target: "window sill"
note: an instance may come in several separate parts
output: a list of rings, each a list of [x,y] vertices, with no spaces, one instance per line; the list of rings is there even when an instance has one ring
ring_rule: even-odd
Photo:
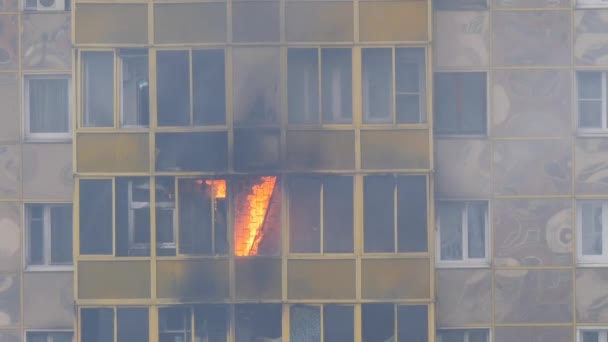
[[[596,267],[603,268],[608,267],[608,259],[604,261],[583,261],[577,260],[576,265],[576,267]]]
[[[465,261],[449,263],[438,261],[436,261],[435,266],[436,268],[441,269],[462,269],[485,268],[490,268],[491,266],[489,262],[488,261],[474,262],[469,262]]]
[[[608,136],[608,130],[578,130],[576,134],[577,137],[603,137]]]
[[[26,266],[25,271],[26,272],[73,272],[73,265],[33,265],[29,266]]]
[[[26,136],[23,142],[26,144],[47,143],[59,143],[63,144],[66,143],[70,143],[72,142],[72,138],[71,136],[61,137],[38,137]]]

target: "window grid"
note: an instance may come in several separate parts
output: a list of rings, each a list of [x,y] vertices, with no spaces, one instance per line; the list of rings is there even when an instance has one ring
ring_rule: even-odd
[[[608,201],[603,201],[583,200],[577,202],[577,232],[579,237],[577,238],[578,256],[579,262],[586,263],[605,263],[608,259],[608,232],[606,231],[608,227]],[[591,210],[599,208],[601,211],[601,254],[585,254],[583,245],[584,241],[583,224],[584,207],[591,206]],[[593,231],[592,234],[597,235],[598,232]],[[592,230],[595,227],[591,227]]]
[[[67,203],[63,204],[57,204],[26,204],[27,224],[27,229],[28,237],[26,246],[27,254],[26,259],[28,268],[49,267],[70,267],[73,265],[73,261],[65,262],[53,262],[52,247],[52,232],[53,228],[52,219],[52,209],[72,206]],[[41,263],[33,263],[31,259],[33,250],[32,241],[32,225],[36,220],[42,225],[42,258]],[[32,217],[35,207],[39,207],[42,211],[42,216],[39,218]]]
[[[578,342],[608,342],[608,330],[604,329],[584,328],[578,330]],[[585,338],[586,333],[587,334],[592,334],[596,336],[597,336],[597,340],[594,338]]]
[[[608,92],[607,83],[607,72],[597,71],[579,71],[577,75],[578,103],[577,110],[579,114],[577,124],[580,130],[584,132],[595,132],[602,131],[600,132],[608,131],[608,107],[607,90]],[[581,108],[580,104],[588,102],[599,102],[601,103],[601,109],[600,118],[601,122],[600,127],[581,127]],[[600,93],[599,97],[584,97],[581,93],[582,84],[581,77],[583,75],[592,75],[595,74],[600,74]]]

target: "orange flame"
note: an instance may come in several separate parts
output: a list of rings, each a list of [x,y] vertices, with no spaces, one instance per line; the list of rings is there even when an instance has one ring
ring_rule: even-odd
[[[246,202],[247,207],[242,217],[238,217],[236,221],[235,248],[235,254],[239,256],[256,255],[258,251],[259,243],[261,239],[261,230],[263,226],[267,211],[270,204],[270,200],[276,184],[277,177],[273,176],[261,177],[260,181],[252,187],[251,192],[247,195]]]
[[[226,198],[226,180],[207,180],[206,179],[205,184],[212,187],[214,196],[213,197],[217,199],[222,199]]]

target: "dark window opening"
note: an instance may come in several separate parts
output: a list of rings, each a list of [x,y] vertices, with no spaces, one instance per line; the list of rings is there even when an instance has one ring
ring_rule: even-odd
[[[80,238],[80,254],[97,254],[110,255],[113,253],[112,220],[113,211],[112,204],[112,180],[80,180],[79,204],[80,210],[79,220]]]
[[[224,65],[224,50],[193,50],[192,55],[193,83],[193,95],[194,125],[224,125],[226,120],[225,70]]]
[[[157,117],[159,126],[190,126],[190,80],[189,51],[157,51]]]
[[[227,167],[227,132],[208,132],[206,133],[156,133],[156,171],[163,171],[180,172],[187,171],[224,171]]]
[[[83,308],[81,311],[80,327],[81,331],[81,342],[114,342],[114,308]]]
[[[478,135],[482,135],[486,133],[487,120],[487,103],[486,72],[436,72],[435,77],[434,90],[435,132],[439,134]]]
[[[116,238],[116,256],[150,256],[150,185],[149,178],[139,177],[141,178],[116,178],[116,230],[115,234]]]
[[[254,342],[270,340],[279,340],[282,336],[282,309],[280,304],[242,304],[235,306],[236,316],[235,328],[236,336],[236,342]]]
[[[117,342],[149,342],[149,331],[148,308],[117,308]]]
[[[362,342],[382,342],[394,340],[395,336],[395,313],[393,304],[377,303],[379,304],[362,304]],[[410,341],[406,339],[402,341]]]

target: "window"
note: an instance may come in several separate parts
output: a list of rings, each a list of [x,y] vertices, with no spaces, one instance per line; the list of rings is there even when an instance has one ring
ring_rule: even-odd
[[[444,330],[439,330],[437,333],[438,338],[438,342],[489,342],[489,329],[446,329]]]
[[[115,51],[87,51],[82,53],[83,65],[83,109],[82,127],[115,127],[114,90],[119,89],[119,119],[120,127],[130,128],[149,127],[149,91],[148,68],[148,51],[144,49],[119,49]],[[115,86],[115,65],[118,65],[118,80]]]
[[[433,5],[435,10],[482,10],[487,9],[487,0],[434,0]]]
[[[281,341],[282,335],[282,309],[281,304],[241,304],[235,306],[235,341],[243,342],[272,341],[270,342]]]
[[[594,8],[604,7],[608,7],[608,0],[576,0],[576,3],[577,7]]]
[[[82,308],[80,311],[80,320],[81,338],[82,342],[149,342],[149,331],[148,308],[138,307],[120,307],[116,308],[110,307],[108,308]],[[114,323],[116,319],[116,332]]]
[[[71,139],[70,130],[70,110],[71,106],[70,95],[69,76],[57,75],[34,76],[25,76],[24,109],[26,114],[25,119],[25,125],[26,129],[25,136],[29,139]]]
[[[394,124],[406,124],[421,123],[426,121],[426,105],[425,54],[423,48],[362,48],[363,104],[363,123]]]
[[[27,240],[27,262],[28,268],[38,266],[61,265],[72,265],[72,206],[68,204],[26,204]]]
[[[413,176],[405,176],[376,175],[364,177],[364,252],[369,253],[420,252],[426,252],[428,248],[427,215],[427,194],[426,177],[417,175]]]
[[[225,125],[226,104],[225,83],[224,50],[168,50],[157,52],[157,113],[159,126],[190,126],[213,125]]]
[[[348,342],[354,341],[354,311],[352,305],[344,305],[327,304],[323,305],[292,305],[290,308],[290,341],[295,342],[306,342],[310,341],[329,342],[333,341]]]
[[[449,135],[482,135],[486,134],[487,128],[487,90],[486,85],[487,81],[486,72],[435,72],[434,95],[434,105],[435,119],[434,123],[435,133]]]
[[[608,255],[608,234],[604,231],[608,226],[608,201],[579,201],[577,205],[577,215],[578,237],[578,257],[580,262],[605,262]]]
[[[488,205],[487,201],[439,201],[436,206],[437,214],[437,235],[438,245],[437,249],[439,262],[444,264],[468,262],[469,263],[479,263],[483,264],[487,262],[488,250]]]
[[[397,341],[418,342],[428,342],[428,310],[426,306],[420,305],[398,305],[386,303],[374,303],[372,304],[362,304],[362,342],[395,341],[395,336]]]
[[[578,127],[580,130],[593,131],[608,131],[607,99],[607,94],[608,90],[606,72],[594,71],[585,71],[583,72],[577,72],[578,106]]]
[[[73,332],[69,331],[26,331],[26,342],[73,342]]]
[[[608,329],[599,329],[596,327],[593,328],[584,328],[578,330],[578,337],[577,342],[608,342]]]
[[[159,308],[159,342],[191,342],[194,334],[194,341],[226,342],[228,333],[228,309],[226,305],[205,305],[201,306],[181,306],[163,307]]]
[[[353,179],[349,176],[326,176],[324,177],[294,177],[290,179],[289,186],[290,247],[291,253],[353,253]]]
[[[288,53],[288,114],[290,124],[316,124],[320,123],[333,124],[349,124],[352,120],[352,62],[351,49],[345,48],[289,48]]]

